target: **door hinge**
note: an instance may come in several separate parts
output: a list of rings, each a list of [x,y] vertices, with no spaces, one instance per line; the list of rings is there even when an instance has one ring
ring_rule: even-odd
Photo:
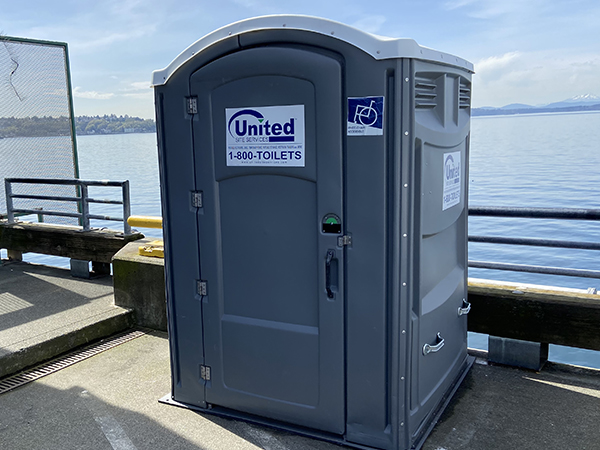
[[[207,281],[199,280],[197,282],[197,294],[201,296],[206,296],[207,294]]]
[[[211,379],[211,370],[210,366],[200,365],[200,378],[205,381],[210,381]]]
[[[339,236],[338,239],[338,247],[349,246],[353,245],[352,244],[352,236],[348,235],[343,235],[345,236]]]
[[[198,111],[197,106],[197,97],[186,97],[186,110],[187,114],[194,115],[192,114],[197,114]]]
[[[202,208],[203,206],[203,192],[201,191],[193,191],[191,197],[192,208],[193,207],[198,208]]]

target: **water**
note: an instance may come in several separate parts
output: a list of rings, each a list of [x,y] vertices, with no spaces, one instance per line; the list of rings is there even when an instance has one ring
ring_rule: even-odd
[[[600,171],[596,170],[600,163],[600,113],[574,113],[492,117],[477,117],[472,120],[469,196],[470,206],[507,206],[600,208]],[[597,241],[600,223],[577,221],[558,221],[530,219],[472,217],[469,221],[469,235],[515,236],[584,241]],[[600,271],[600,260],[597,252],[581,250],[563,250],[518,246],[482,244],[478,243],[469,245],[469,259],[587,269]],[[600,287],[599,280],[477,269],[470,269],[469,276],[517,282],[555,285],[574,288]]]
[[[80,179],[100,180],[105,179],[119,181],[130,180],[131,215],[144,215],[161,216],[159,175],[158,170],[157,141],[155,133],[125,134],[80,136],[77,140],[80,170]],[[120,208],[114,206],[114,213],[105,205],[90,205],[96,208],[96,212],[108,211],[112,214],[122,216]],[[151,229],[145,229],[141,232],[150,237],[162,237],[161,230]],[[114,222],[110,224],[102,224],[114,228],[119,225]],[[98,192],[105,192],[107,188],[98,188]],[[91,190],[90,195],[96,195]]]
[[[131,213],[135,215],[144,215],[161,216],[160,195],[156,136],[153,132],[145,134],[126,134],[81,136],[77,138],[80,179],[93,180],[130,181]],[[35,254],[24,254],[24,261],[69,268],[69,260],[65,258]],[[121,199],[121,188],[90,187],[89,193],[90,197],[97,198]],[[114,205],[90,204],[90,213],[119,217],[123,216],[122,207]],[[122,223],[93,220],[91,226],[101,228],[122,229]],[[163,237],[160,229],[143,229],[142,232],[148,237]],[[2,249],[2,257],[6,258],[6,252]]]
[[[474,206],[512,206],[600,208],[600,169],[600,112],[590,113],[549,114],[514,116],[477,117],[472,120],[469,192],[470,204]],[[161,215],[156,140],[155,134],[124,134],[120,135],[82,136],[78,138],[80,177],[85,179],[131,180],[132,215]],[[469,220],[470,235],[491,235],[567,239],[597,242],[600,229],[600,224],[571,221],[528,220],[473,217]],[[600,259],[595,251],[552,249],[517,246],[481,244],[469,244],[469,259],[600,270]],[[574,288],[600,287],[599,280],[477,269],[471,269],[468,276],[521,283],[543,284]],[[600,368],[600,353],[551,345],[550,360]],[[68,267],[68,260],[41,255],[24,255],[27,261]],[[470,347],[487,349],[487,337],[470,333],[469,342]],[[120,216],[119,207],[100,206],[96,211]],[[147,236],[160,238],[160,230],[143,229]],[[92,225],[115,227],[119,224],[98,222]],[[91,193],[103,198],[107,195]]]
[[[469,200],[471,206],[557,207],[580,208],[600,208],[600,170],[600,113],[550,114],[473,118],[472,126],[470,165]],[[469,235],[509,236],[598,242],[600,223],[530,219],[470,217],[469,222]],[[469,247],[469,259],[487,261],[600,270],[600,259],[597,251],[592,251],[471,243]],[[582,289],[593,287],[600,289],[600,280],[469,268],[469,276],[510,282],[540,284]],[[551,345],[549,358],[554,361],[600,368],[600,352],[569,348]],[[469,333],[469,346],[487,350],[487,336]]]
[[[28,177],[38,173],[44,173],[47,178],[60,178],[73,177],[74,171],[74,164],[71,137],[70,136],[46,136],[6,138],[0,139],[0,181],[7,177]],[[77,193],[74,186],[52,186],[16,184],[12,186],[14,194],[31,194],[73,197]],[[14,209],[29,209],[42,206],[49,206],[49,204],[41,205],[36,200],[14,199]],[[53,202],[51,208],[56,211],[76,213],[77,209],[75,203]],[[60,223],[65,225],[77,223],[76,219],[57,217],[52,217],[54,223]],[[0,212],[6,211],[6,205],[4,193],[4,185],[3,182],[0,186]]]

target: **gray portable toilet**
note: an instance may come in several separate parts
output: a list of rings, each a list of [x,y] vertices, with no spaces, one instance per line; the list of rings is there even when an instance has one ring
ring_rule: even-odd
[[[419,448],[472,363],[467,354],[467,189],[472,65],[463,59],[417,45],[413,40],[381,38],[329,20],[302,16],[268,16],[237,22],[205,36],[179,55],[167,68],[154,72],[166,260],[166,274],[173,391],[163,400],[177,405],[266,424],[361,448],[402,449]]]

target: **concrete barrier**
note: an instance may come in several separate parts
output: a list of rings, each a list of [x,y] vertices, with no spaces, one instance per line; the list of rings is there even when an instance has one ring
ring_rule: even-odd
[[[115,254],[112,260],[113,266],[113,275],[115,305],[135,310],[136,323],[140,326],[166,331],[167,327],[164,273],[164,258],[139,256],[139,247],[147,245],[156,239],[145,238],[128,244]]]

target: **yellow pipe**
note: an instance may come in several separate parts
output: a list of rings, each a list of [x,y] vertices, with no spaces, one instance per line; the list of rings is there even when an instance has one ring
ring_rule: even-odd
[[[150,228],[155,228],[162,229],[162,217],[148,216],[130,216],[127,221],[129,225],[133,227]]]

